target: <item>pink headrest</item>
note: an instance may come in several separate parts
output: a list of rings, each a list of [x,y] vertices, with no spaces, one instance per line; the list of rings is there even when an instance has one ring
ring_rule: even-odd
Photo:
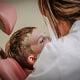
[[[17,17],[16,8],[13,6],[9,4],[0,2],[0,26],[3,31],[7,34],[9,35],[12,31],[16,22]]]
[[[7,58],[8,59],[4,59],[0,61],[0,73],[1,77],[5,80],[24,80],[26,77],[26,75],[24,71],[20,65],[13,59]]]

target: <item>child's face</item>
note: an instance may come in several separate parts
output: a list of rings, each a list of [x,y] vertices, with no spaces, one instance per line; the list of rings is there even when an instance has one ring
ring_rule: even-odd
[[[35,53],[36,57],[37,57],[37,56],[41,51],[46,43],[49,41],[49,37],[45,36],[44,35],[44,34],[37,29],[34,29],[32,33],[27,35],[29,36],[28,37],[30,42],[29,42],[31,46],[32,51]]]

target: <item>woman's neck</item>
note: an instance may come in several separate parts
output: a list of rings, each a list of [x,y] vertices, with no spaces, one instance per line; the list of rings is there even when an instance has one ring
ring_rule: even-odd
[[[60,33],[60,37],[61,37],[68,34],[72,25],[71,26],[71,22],[67,20],[58,19],[57,27],[58,27]]]

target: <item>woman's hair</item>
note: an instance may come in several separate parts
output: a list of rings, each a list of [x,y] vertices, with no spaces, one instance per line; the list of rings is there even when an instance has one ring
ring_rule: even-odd
[[[19,30],[14,33],[13,34],[10,38],[9,43],[8,47],[7,45],[6,48],[7,57],[11,57],[15,59],[21,66],[23,68],[27,68],[31,70],[33,69],[33,65],[30,65],[27,61],[27,59],[28,55],[33,53],[30,47],[30,44],[28,42],[28,38],[27,34],[31,34],[34,28],[35,30],[35,27],[34,27],[25,27]],[[26,41],[25,42],[25,40],[26,40]]]
[[[74,22],[75,21],[80,19],[80,0],[39,0],[39,7],[42,14],[43,15],[44,15],[48,18],[53,30],[58,38],[67,34],[68,34],[71,27]],[[60,26],[61,23],[62,26]],[[64,26],[65,25],[67,26]]]
[[[60,17],[68,19],[73,21],[74,19],[74,21],[80,19],[80,0],[48,0],[51,7],[51,9],[53,13],[56,17]]]

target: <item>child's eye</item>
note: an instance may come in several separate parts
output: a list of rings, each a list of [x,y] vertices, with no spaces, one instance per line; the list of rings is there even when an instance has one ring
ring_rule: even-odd
[[[43,39],[39,42],[42,43],[44,42],[44,39]]]
[[[43,43],[44,41],[44,37],[40,37],[38,41],[39,43]]]

